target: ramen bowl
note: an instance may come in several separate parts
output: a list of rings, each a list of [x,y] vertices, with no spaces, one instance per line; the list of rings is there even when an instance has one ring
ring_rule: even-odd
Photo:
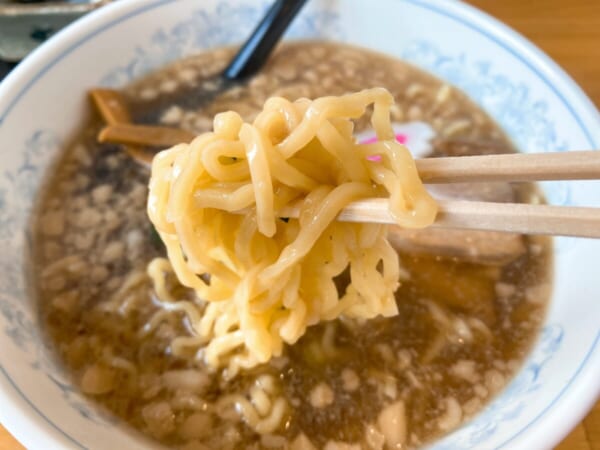
[[[247,36],[269,3],[246,0],[132,0],[109,5],[66,28],[34,52],[0,85],[0,155],[2,175],[0,179],[0,315],[0,420],[27,448],[147,448],[152,444],[94,407],[77,389],[54,361],[51,346],[41,330],[34,291],[30,283],[31,212],[60,150],[67,144],[87,114],[86,90],[92,86],[120,87],[141,76],[168,63],[206,49],[239,43]],[[287,38],[334,40],[372,49],[408,61],[459,88],[498,122],[522,152],[542,152],[593,149],[600,147],[600,118],[597,110],[568,76],[545,55],[512,30],[463,3],[416,0],[380,0],[376,9],[362,0],[312,0],[287,33]],[[476,448],[536,449],[553,447],[580,420],[595,401],[600,390],[600,308],[595,255],[600,254],[600,241],[559,237],[555,240],[554,289],[545,324],[525,364],[504,391],[470,422],[430,446],[435,449]],[[551,204],[599,206],[600,184],[593,182],[555,182],[542,185],[546,196]]]

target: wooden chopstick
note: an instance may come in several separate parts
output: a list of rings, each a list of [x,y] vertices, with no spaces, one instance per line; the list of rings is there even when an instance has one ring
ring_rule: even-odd
[[[460,200],[440,201],[438,217],[434,223],[434,227],[472,229],[521,233],[526,234],[536,234],[600,238],[600,208],[563,206],[515,203],[497,203]]]
[[[459,200],[438,200],[439,212],[433,227],[496,231],[529,234],[537,234],[600,238],[600,208],[577,207],[531,204],[499,203]],[[394,224],[396,223],[389,210],[387,198],[363,200],[351,203],[338,214],[337,220],[348,222]],[[298,218],[300,208],[291,206],[278,211],[280,217]]]
[[[566,152],[526,154],[522,153],[430,158],[419,159],[415,161],[421,180],[425,183],[485,182],[497,181],[502,182],[554,180],[571,180],[600,179],[600,151],[566,151]]]

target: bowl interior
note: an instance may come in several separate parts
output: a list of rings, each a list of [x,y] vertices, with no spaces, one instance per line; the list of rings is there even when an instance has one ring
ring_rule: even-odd
[[[134,448],[148,447],[148,443],[100,413],[81,396],[55,364],[39,331],[34,294],[30,292],[27,271],[30,240],[28,221],[46,171],[50,169],[55,155],[71,136],[86,114],[86,89],[98,85],[118,87],[162,65],[201,50],[241,42],[261,16],[268,2],[211,0],[134,0],[110,5],[67,28],[35,52],[0,87],[0,134],[2,166],[0,181],[0,244],[5,250],[0,255],[0,401],[7,406],[0,410],[0,420],[29,448],[51,443],[55,447]],[[537,152],[600,148],[600,120],[596,110],[578,88],[554,63],[509,29],[461,3],[416,0],[379,0],[377,9],[362,0],[315,0],[302,12],[287,35],[289,39],[304,38],[332,39],[371,48],[406,60],[461,88],[499,123],[522,151]],[[592,404],[600,387],[599,314],[599,289],[594,270],[595,257],[600,251],[600,241],[560,238],[556,240],[555,289],[546,325],[538,342],[521,371],[505,391],[476,418],[432,447],[437,448],[540,448],[554,445]],[[600,195],[600,182],[560,182],[543,185],[548,199],[553,204],[592,205]],[[566,420],[559,411],[568,410],[572,415]]]

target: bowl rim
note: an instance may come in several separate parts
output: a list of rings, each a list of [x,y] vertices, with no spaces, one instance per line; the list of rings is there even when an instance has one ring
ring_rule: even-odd
[[[442,5],[434,0],[401,0],[450,18],[491,39],[523,62],[550,87],[575,119],[585,134],[592,148],[597,148],[600,141],[600,114],[590,99],[563,69],[541,50],[517,32],[493,17],[468,4],[453,0]],[[90,39],[116,25],[133,17],[176,0],[131,0],[127,2],[113,2],[85,16],[64,28],[35,50],[7,76],[0,85],[0,108],[7,104],[0,112],[0,129],[13,108],[32,86],[67,55]],[[552,401],[540,414],[502,443],[500,449],[518,441],[524,448],[540,448],[540,445],[557,444],[580,421],[595,402],[600,392],[600,330],[590,349],[571,378]],[[85,447],[63,430],[33,404],[0,364],[0,402],[5,408],[0,409],[0,422],[15,435],[18,440],[29,448],[42,445],[46,448]],[[576,413],[570,412],[566,419],[560,412],[564,408],[569,411],[578,408]],[[544,433],[523,433],[532,429],[539,431],[540,427],[544,429]],[[568,102],[563,93],[568,93],[573,101]],[[569,396],[563,396],[569,390]]]

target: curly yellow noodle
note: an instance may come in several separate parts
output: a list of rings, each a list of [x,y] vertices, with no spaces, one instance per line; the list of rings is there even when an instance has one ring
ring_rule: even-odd
[[[224,374],[230,377],[282,354],[285,344],[294,344],[310,325],[344,316],[363,319],[398,314],[394,296],[401,272],[398,257],[387,240],[388,225],[338,223],[335,216],[352,201],[373,197],[388,197],[393,216],[402,227],[421,228],[433,223],[438,208],[422,185],[408,149],[394,141],[389,114],[394,99],[385,89],[375,88],[343,96],[291,101],[279,97],[269,98],[253,123],[243,123],[239,114],[229,111],[214,116],[214,131],[160,153],[153,161],[147,213],[166,246],[168,259],[155,259],[148,267],[160,309],[144,328],[148,334],[172,314],[185,314],[190,334],[176,337],[170,347],[175,354],[194,352],[208,366],[227,369]],[[235,395],[224,403],[235,404],[248,424],[264,433],[281,423],[287,405],[257,384],[246,397]],[[380,141],[362,145],[353,137],[354,123],[372,106],[371,123]],[[196,292],[194,298],[175,299],[166,280],[174,274],[180,283]],[[351,283],[339,294],[335,278],[347,270]],[[289,207],[300,207],[299,219],[280,218],[280,212]]]
[[[281,426],[286,416],[288,408],[286,400],[279,394],[279,390],[275,380],[272,375],[262,375],[255,379],[254,384],[244,393],[238,393],[225,396],[220,398],[216,403],[216,412],[223,418],[236,417],[231,415],[231,410],[235,408],[236,411],[247,424],[257,432],[261,434],[271,433]]]
[[[208,145],[202,154],[202,162],[205,169],[212,178],[227,181],[238,181],[247,179],[249,171],[246,160],[240,160],[244,156],[244,146],[239,142],[229,142],[217,141]]]

